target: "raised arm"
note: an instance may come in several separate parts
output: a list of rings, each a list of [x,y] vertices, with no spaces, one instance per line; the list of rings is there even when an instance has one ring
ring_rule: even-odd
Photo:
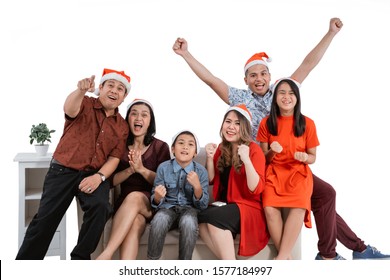
[[[76,117],[78,115],[83,98],[87,91],[89,92],[93,92],[95,90],[95,86],[94,81],[95,77],[94,75],[89,78],[86,78],[78,82],[76,90],[69,94],[65,101],[64,106],[64,111],[66,115],[72,118]]]
[[[238,154],[241,160],[245,166],[245,170],[247,182],[247,186],[250,191],[253,192],[255,191],[259,183],[260,177],[260,176],[254,166],[250,157],[250,147],[244,144],[242,144],[238,146]]]
[[[196,60],[188,50],[188,45],[187,41],[183,38],[178,38],[173,45],[173,49],[175,53],[183,57],[183,58],[187,63],[195,74],[205,83],[227,104],[229,104],[228,95],[228,86],[225,82],[220,79],[216,77],[204,66],[197,60]]]
[[[291,76],[294,79],[300,83],[304,81],[309,74],[316,66],[319,63],[329,46],[335,36],[341,29],[343,25],[342,21],[338,18],[333,18],[330,20],[329,29],[325,35],[312,51],[310,51],[301,64]]]

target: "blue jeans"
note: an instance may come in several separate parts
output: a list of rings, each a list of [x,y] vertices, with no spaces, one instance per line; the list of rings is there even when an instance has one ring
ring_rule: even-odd
[[[162,253],[166,235],[169,230],[177,228],[179,229],[179,260],[191,260],[193,251],[197,240],[199,231],[198,226],[198,220],[197,218],[198,210],[192,207],[184,206],[175,206],[167,210],[163,208],[158,210],[151,222],[151,226],[148,243],[148,251],[147,253],[148,259],[155,260],[159,259]]]

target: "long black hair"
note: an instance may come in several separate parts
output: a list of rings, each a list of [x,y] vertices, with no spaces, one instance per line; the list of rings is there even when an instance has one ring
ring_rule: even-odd
[[[290,79],[282,79],[277,84],[273,91],[273,97],[270,114],[268,119],[266,123],[270,134],[275,136],[278,135],[278,131],[277,120],[280,115],[280,110],[277,104],[277,93],[279,86],[283,83],[289,84],[295,96],[296,96],[297,102],[295,106],[293,115],[294,119],[294,136],[299,137],[303,135],[305,131],[306,127],[306,121],[304,116],[301,112],[301,101],[299,88],[295,82]]]
[[[128,124],[129,115],[131,108],[135,105],[146,105],[149,109],[151,117],[150,123],[146,134],[144,138],[143,145],[147,146],[153,141],[155,133],[156,133],[156,123],[154,113],[150,105],[144,102],[140,101],[133,104],[132,105],[132,106],[128,108],[125,119]],[[130,129],[129,132],[127,140],[127,145],[131,145],[134,144],[134,136]]]

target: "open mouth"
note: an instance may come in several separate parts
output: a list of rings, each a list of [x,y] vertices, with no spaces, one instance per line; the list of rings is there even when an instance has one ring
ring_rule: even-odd
[[[136,131],[140,131],[142,129],[143,125],[141,124],[136,124],[138,123],[134,124],[134,130]]]
[[[112,95],[108,95],[108,98],[111,100],[116,101],[117,99],[117,97]]]
[[[232,136],[236,135],[236,133],[232,131],[226,131],[226,133],[228,136]]]
[[[255,88],[259,90],[262,90],[264,88],[264,84],[255,84]]]

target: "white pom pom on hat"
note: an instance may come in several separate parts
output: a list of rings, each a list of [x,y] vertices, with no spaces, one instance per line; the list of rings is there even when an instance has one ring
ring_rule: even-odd
[[[248,60],[245,65],[244,69],[244,73],[252,66],[257,64],[261,64],[267,66],[268,68],[268,63],[266,62],[271,62],[272,60],[265,52],[255,53],[252,57],[251,56]]]
[[[244,116],[249,122],[252,126],[252,115],[248,109],[247,108],[245,104],[239,104],[229,107],[227,111],[225,112],[227,113],[233,110],[238,112]]]
[[[126,88],[126,93],[129,93],[131,88],[131,84],[130,83],[131,79],[130,76],[126,75],[124,71],[118,71],[110,69],[105,68],[103,71],[103,72],[99,85],[103,84],[105,81],[113,79],[123,83]],[[99,95],[99,87],[97,87],[94,93],[97,95]]]

